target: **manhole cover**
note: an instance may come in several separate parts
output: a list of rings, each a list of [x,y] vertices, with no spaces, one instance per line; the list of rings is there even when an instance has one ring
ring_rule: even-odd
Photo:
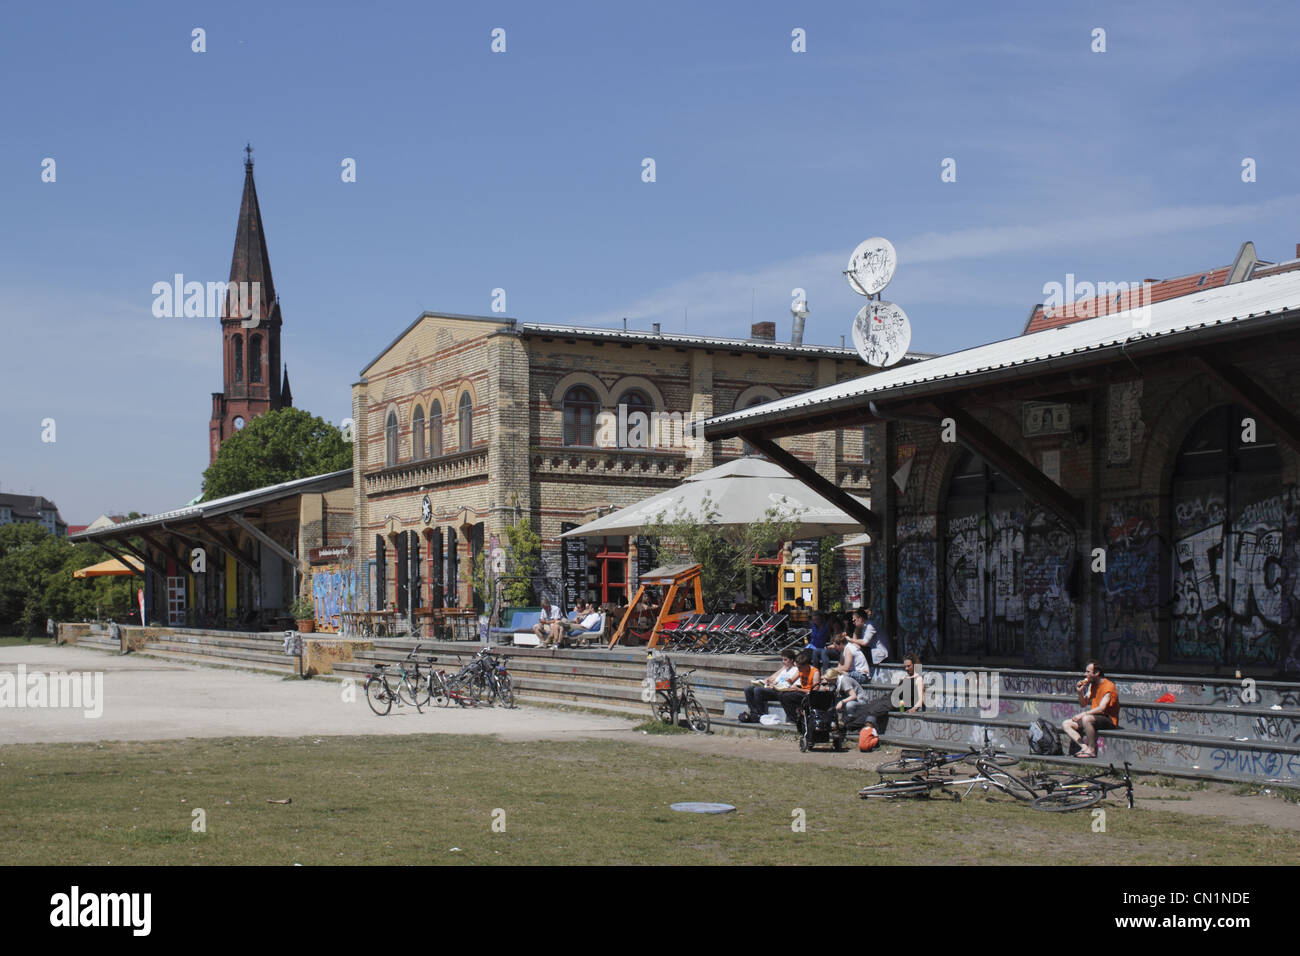
[[[736,808],[732,805],[721,803],[695,802],[672,803],[671,809],[675,811],[684,812],[710,814],[720,814],[734,811]]]

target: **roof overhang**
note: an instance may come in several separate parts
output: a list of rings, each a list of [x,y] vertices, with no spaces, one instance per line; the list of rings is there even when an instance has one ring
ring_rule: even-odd
[[[1131,371],[1140,370],[1139,361],[1194,352],[1240,353],[1243,346],[1269,336],[1300,331],[1300,272],[1252,280],[1154,304],[1141,311],[1135,310],[972,348],[815,390],[711,419],[703,426],[707,440],[759,435],[769,439],[885,420],[869,407],[921,403],[988,387],[1005,386],[1036,376],[1105,371],[1107,367],[1122,366]],[[1080,389],[1098,382],[1079,378],[1073,385]]]

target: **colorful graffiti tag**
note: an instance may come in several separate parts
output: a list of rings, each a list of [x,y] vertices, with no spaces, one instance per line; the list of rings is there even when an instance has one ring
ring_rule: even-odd
[[[1158,660],[1159,644],[1157,620],[1159,581],[1159,540],[1156,532],[1155,503],[1142,497],[1111,501],[1103,524],[1105,569],[1100,573],[1102,589],[1099,646],[1103,666],[1119,670],[1139,671],[1154,668]]]
[[[360,591],[359,577],[356,571],[335,566],[327,566],[313,571],[312,590],[315,608],[316,625],[319,630],[336,631],[341,628],[341,613],[358,609],[358,595]]]
[[[1222,482],[1187,482],[1176,488],[1173,527],[1171,649],[1174,660],[1282,666],[1284,670],[1300,669],[1300,568],[1300,538],[1297,534],[1297,505],[1300,501],[1296,486],[1289,486],[1280,494],[1266,495],[1267,482],[1241,480],[1236,488],[1231,516],[1225,502]]]

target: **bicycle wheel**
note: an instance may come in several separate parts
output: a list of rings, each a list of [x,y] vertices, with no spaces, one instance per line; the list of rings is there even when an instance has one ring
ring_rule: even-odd
[[[654,718],[669,725],[673,723],[672,703],[667,691],[658,691],[655,698],[650,701],[650,709]]]
[[[928,784],[912,781],[888,781],[862,788],[859,792],[859,796],[865,799],[873,797],[878,797],[888,799],[928,795],[932,788]]]
[[[1029,802],[1034,800],[1037,796],[1036,792],[1021,778],[985,761],[980,761],[979,767],[981,774],[985,777],[996,787],[1021,802]]]
[[[514,708],[515,702],[511,677],[508,673],[498,674],[497,681],[497,694],[503,705],[508,708]]]
[[[392,703],[392,697],[384,681],[377,677],[371,676],[365,686],[365,695],[371,709],[379,716],[387,715],[391,709]]]
[[[975,765],[982,761],[1002,767],[1008,767],[1015,766],[1020,762],[1020,758],[1010,754],[998,752],[981,752],[966,755],[963,759],[964,762]]]
[[[458,675],[449,679],[447,683],[447,692],[449,701],[455,701],[460,707],[476,706],[477,700],[473,695],[469,680],[465,676]]]
[[[877,772],[883,775],[898,774],[910,776],[919,773],[925,772],[930,767],[930,761],[920,757],[905,757],[901,759],[881,764],[876,768]]]
[[[1053,812],[1060,812],[1081,809],[1095,805],[1103,798],[1104,792],[1099,786],[1075,786],[1059,788],[1034,800],[1032,805],[1035,809]]]
[[[710,720],[707,712],[694,696],[690,693],[685,700],[685,714],[687,723],[691,730],[700,733],[708,733],[710,728]]]
[[[430,697],[430,701],[441,707],[448,707],[452,703],[450,695],[448,693],[445,678],[440,674],[430,674],[428,679]]]
[[[421,693],[418,684],[413,684],[409,675],[404,675],[398,685],[397,694],[401,702],[415,707],[418,712],[422,712]]]

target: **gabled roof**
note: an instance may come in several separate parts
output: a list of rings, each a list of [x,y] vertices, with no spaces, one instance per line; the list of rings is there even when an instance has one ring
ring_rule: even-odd
[[[1105,315],[1116,314],[1130,309],[1225,285],[1231,270],[1230,265],[1169,279],[1156,281],[1112,295],[1099,296],[1063,304],[1049,309],[1039,303],[1032,312],[1025,329],[1026,334],[1042,331]]]
[[[496,324],[504,331],[523,337],[538,336],[653,345],[740,351],[759,353],[856,360],[858,356],[855,349],[846,347],[806,344],[795,345],[788,342],[760,340],[750,338],[692,335],[681,333],[612,329],[548,323],[524,322],[504,316],[483,316],[425,311],[419,316],[361,370],[360,377],[364,377],[371,368],[425,318],[445,318]],[[909,363],[933,357],[930,353],[908,352],[902,361]]]
[[[968,349],[907,366],[898,367],[710,419],[705,424],[705,437],[710,440],[728,437],[765,425],[790,424],[814,414],[824,415],[842,409],[862,409],[867,402],[941,395],[963,388],[1009,381],[1023,375],[1030,365],[1056,372],[1147,351],[1167,350],[1214,339],[1232,339],[1244,332],[1264,331],[1282,326],[1293,332],[1300,324],[1300,271],[1291,271],[1155,303],[1145,316],[1139,311],[1118,313]]]

